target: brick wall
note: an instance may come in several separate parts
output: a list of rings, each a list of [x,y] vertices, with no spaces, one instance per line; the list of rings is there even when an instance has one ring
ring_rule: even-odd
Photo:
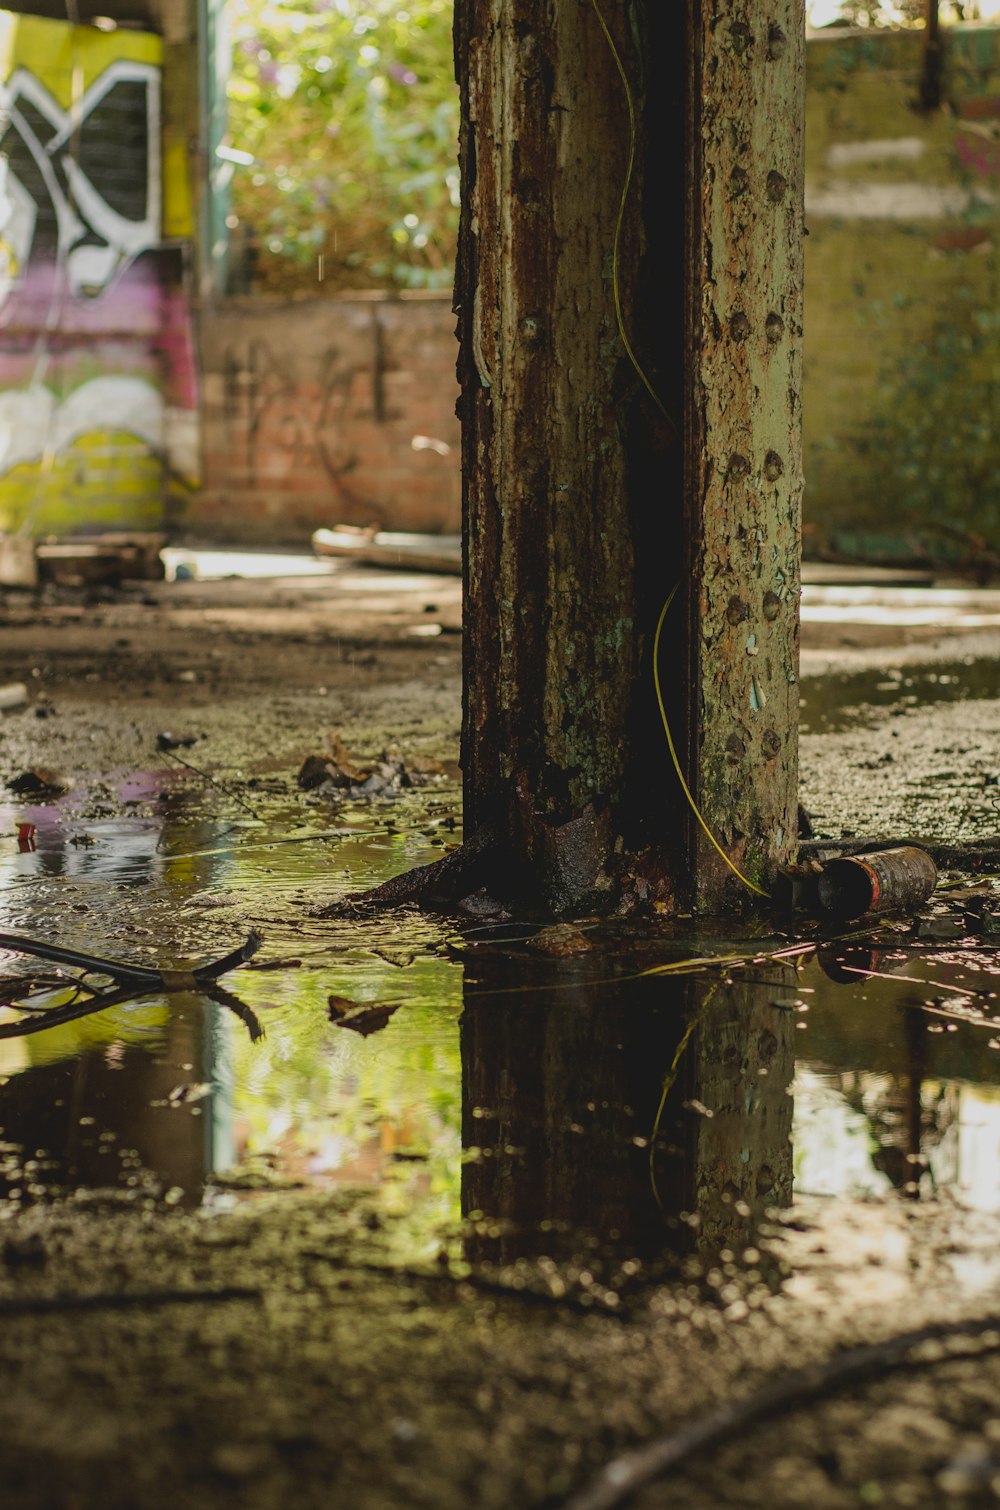
[[[454,412],[456,398],[454,321],[448,295],[375,295],[312,301],[284,301],[258,295],[226,301],[204,311],[200,318],[202,397],[203,487],[191,498],[183,523],[192,534],[247,543],[301,543],[316,528],[342,522],[401,530],[456,532],[460,527],[459,426]]]
[[[922,62],[921,32],[832,32],[813,34],[807,48],[807,208],[804,412],[806,546],[876,554],[907,553],[920,530],[953,531],[958,541],[978,535],[1000,545],[1000,433],[994,409],[1000,358],[1000,29],[979,25],[945,29],[944,107],[928,114],[916,109]],[[460,497],[454,322],[447,295],[373,296],[285,303],[258,296],[229,301],[201,315],[204,490],[191,498],[185,521],[190,529],[218,538],[280,542],[303,541],[314,527],[341,521],[434,531],[459,529]]]

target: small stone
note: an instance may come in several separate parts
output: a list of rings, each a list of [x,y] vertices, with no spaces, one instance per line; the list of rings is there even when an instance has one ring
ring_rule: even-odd
[[[558,957],[565,957],[590,952],[594,946],[580,930],[572,924],[564,923],[551,925],[540,930],[529,940],[529,947],[535,951]]]
[[[7,1238],[3,1245],[2,1252],[3,1261],[8,1268],[35,1267],[43,1267],[49,1258],[43,1238],[39,1233],[31,1233],[23,1236],[14,1236]]]
[[[212,1453],[212,1466],[224,1476],[231,1479],[246,1479],[257,1473],[262,1465],[263,1456],[261,1447],[253,1444],[234,1443],[221,1443]]]

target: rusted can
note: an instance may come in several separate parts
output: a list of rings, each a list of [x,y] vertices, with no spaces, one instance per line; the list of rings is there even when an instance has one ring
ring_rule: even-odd
[[[824,973],[830,980],[840,984],[857,984],[873,974],[887,976],[908,964],[909,954],[903,949],[886,950],[863,945],[833,943],[819,946],[817,950],[817,960]]]
[[[906,846],[850,857],[844,857],[824,863],[817,885],[818,898],[822,909],[848,919],[860,917],[866,913],[914,910],[930,897],[937,883],[937,867],[928,852],[914,846]]]

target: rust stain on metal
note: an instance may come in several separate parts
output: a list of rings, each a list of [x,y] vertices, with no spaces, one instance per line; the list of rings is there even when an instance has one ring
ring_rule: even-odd
[[[689,123],[700,165],[693,201],[694,248],[703,281],[689,304],[688,330],[696,376],[690,396],[688,461],[694,529],[692,636],[694,698],[689,745],[696,798],[706,820],[735,863],[754,879],[763,877],[794,854],[796,830],[798,688],[797,625],[801,488],[800,390],[801,386],[804,30],[800,0],[784,0],[766,7],[725,4],[691,8],[695,40]],[[705,842],[699,841],[698,892],[705,902],[739,894],[739,884]]]

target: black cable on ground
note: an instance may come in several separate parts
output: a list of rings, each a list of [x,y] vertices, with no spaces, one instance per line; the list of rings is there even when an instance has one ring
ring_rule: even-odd
[[[168,991],[191,990],[210,984],[224,974],[249,960],[261,946],[263,938],[256,930],[252,930],[243,944],[223,957],[189,969],[175,970],[141,966],[71,949],[12,933],[0,932],[0,948],[107,976],[123,987]]]
[[[674,1431],[609,1462],[588,1486],[566,1503],[565,1510],[614,1510],[655,1478],[688,1460],[693,1454],[729,1441],[761,1420],[814,1403],[847,1386],[885,1375],[907,1364],[912,1351],[925,1343],[995,1333],[975,1354],[1000,1351],[1000,1317],[993,1316],[950,1323],[937,1323],[879,1341],[852,1348],[822,1363],[811,1364],[776,1378],[742,1400],[728,1401]],[[951,1361],[958,1355],[952,1354],[931,1361]]]

